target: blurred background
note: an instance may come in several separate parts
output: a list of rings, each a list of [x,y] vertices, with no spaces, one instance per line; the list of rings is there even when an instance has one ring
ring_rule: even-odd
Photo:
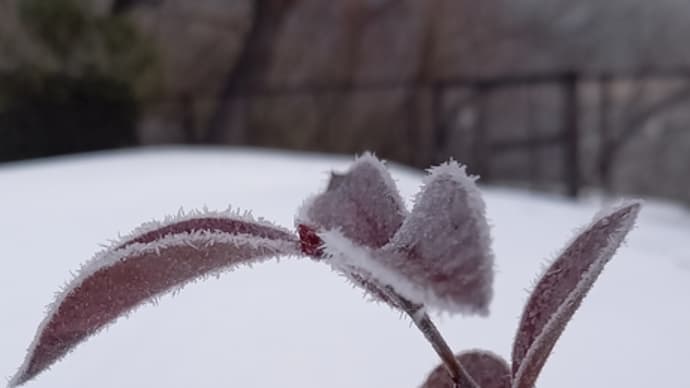
[[[469,165],[470,172],[482,175],[483,181],[558,192],[574,197],[588,189],[672,199],[690,204],[690,44],[690,0],[631,1],[627,0],[341,0],[0,0],[0,163],[113,148],[176,144],[249,146],[350,154],[370,149],[386,159],[421,168],[451,157]]]

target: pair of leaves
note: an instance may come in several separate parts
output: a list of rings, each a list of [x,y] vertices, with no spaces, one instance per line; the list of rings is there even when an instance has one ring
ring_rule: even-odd
[[[460,353],[457,357],[481,388],[532,388],[542,368],[561,334],[602,271],[633,226],[641,205],[639,202],[627,202],[596,216],[592,223],[581,231],[546,270],[533,290],[523,311],[513,346],[511,367],[498,355],[479,350]],[[430,375],[424,385],[425,388],[455,387],[444,367],[439,366]]]
[[[374,296],[394,304],[385,295],[383,287],[390,286],[402,297],[414,303],[451,312],[487,314],[492,295],[493,259],[490,248],[489,228],[484,215],[484,204],[473,178],[467,176],[464,169],[454,161],[431,168],[422,188],[417,195],[413,209],[408,213],[390,176],[381,163],[370,155],[365,155],[356,161],[347,174],[333,175],[326,191],[307,201],[297,216],[297,224],[303,241],[311,242],[304,251],[328,258],[327,262],[358,284],[364,284]]]
[[[296,220],[298,235],[267,222],[236,213],[193,213],[143,225],[128,236],[97,255],[86,264],[58,296],[41,325],[22,365],[9,386],[17,386],[36,376],[73,349],[76,345],[142,304],[191,281],[245,264],[250,264],[279,256],[307,256],[328,263],[379,299],[399,308],[401,300],[455,312],[487,313],[491,294],[493,259],[489,249],[488,226],[484,217],[484,205],[474,182],[457,163],[451,162],[432,169],[412,211],[407,211],[390,176],[381,162],[371,155],[366,154],[357,160],[345,175],[332,175],[326,191],[306,202]]]

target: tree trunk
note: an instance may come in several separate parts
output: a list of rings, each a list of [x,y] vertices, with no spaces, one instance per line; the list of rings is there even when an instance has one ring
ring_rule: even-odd
[[[270,62],[272,50],[276,36],[279,32],[282,22],[293,4],[295,0],[255,0],[253,11],[253,23],[245,39],[245,43],[232,71],[228,75],[218,96],[215,109],[210,118],[204,140],[208,143],[219,143],[227,141],[234,143],[242,143],[247,141],[247,133],[246,112],[249,101],[248,96],[253,88],[260,87]],[[234,123],[231,133],[226,133],[226,127],[231,118]],[[244,117],[227,117],[231,114],[246,116]]]

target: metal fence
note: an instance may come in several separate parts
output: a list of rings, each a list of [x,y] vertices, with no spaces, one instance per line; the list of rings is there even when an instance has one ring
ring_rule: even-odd
[[[450,156],[458,157],[458,150],[448,147],[448,140],[457,129],[457,117],[462,110],[472,110],[474,118],[469,129],[472,140],[468,150],[459,156],[470,165],[473,172],[481,175],[484,183],[505,178],[496,173],[497,160],[506,153],[522,153],[531,158],[545,148],[556,149],[557,156],[547,161],[559,165],[558,183],[561,192],[572,197],[577,196],[585,183],[583,177],[583,153],[581,149],[584,115],[600,117],[593,129],[598,135],[598,149],[595,154],[586,157],[596,159],[597,183],[609,188],[611,171],[615,168],[616,157],[625,144],[638,135],[644,123],[690,100],[690,70],[682,68],[639,72],[591,73],[568,71],[484,78],[470,77],[457,77],[435,80],[387,80],[368,82],[327,82],[275,87],[265,86],[244,88],[240,94],[233,97],[245,100],[280,97],[289,99],[300,96],[347,95],[406,89],[413,97],[401,106],[401,114],[406,115],[407,133],[394,140],[407,144],[408,149],[420,149],[421,145],[413,143],[427,137],[425,157],[402,156],[399,161],[424,168],[431,162],[438,162]],[[553,105],[550,113],[554,118],[552,130],[547,133],[532,130],[530,123],[520,123],[524,131],[508,136],[493,136],[500,130],[489,123],[492,114],[488,108],[494,96],[508,90],[520,89],[529,91],[545,87],[556,92],[558,103]],[[618,126],[621,130],[614,130],[608,117],[622,102],[611,94],[613,83],[622,82],[634,85],[651,80],[673,80],[677,86],[652,101],[638,104]],[[414,96],[424,96],[431,114],[420,118],[418,108],[419,102]],[[539,175],[539,162],[533,162],[532,173],[526,175],[536,186],[544,178]],[[598,97],[593,101],[582,93],[583,88],[595,89]],[[459,91],[464,91],[468,98],[458,100],[451,97]],[[180,100],[181,107],[188,107],[191,102],[188,96]],[[193,122],[187,109],[184,121],[188,124]],[[629,97],[637,101],[643,92],[639,90],[637,94]]]
[[[598,183],[610,188],[610,178],[616,164],[616,157],[628,142],[639,134],[645,123],[671,109],[682,105],[690,100],[690,69],[672,69],[629,73],[586,73],[569,71],[484,78],[462,77],[428,80],[387,80],[364,82],[332,82],[277,86],[263,85],[245,85],[237,94],[227,97],[190,95],[172,96],[144,103],[149,104],[169,104],[176,106],[173,120],[189,134],[182,141],[189,143],[207,143],[228,142],[208,136],[208,128],[199,128],[195,106],[210,102],[218,106],[216,110],[225,116],[235,114],[228,107],[239,100],[246,106],[262,99],[283,98],[287,101],[307,96],[316,100],[329,96],[351,96],[403,90],[410,97],[398,106],[405,123],[404,133],[391,139],[411,151],[397,157],[398,161],[422,168],[449,157],[455,157],[469,164],[473,173],[480,174],[485,182],[505,179],[498,162],[507,153],[520,153],[530,159],[529,173],[518,178],[537,184],[546,179],[538,173],[543,164],[536,156],[543,149],[557,150],[547,161],[558,166],[557,184],[564,194],[575,197],[584,185],[582,138],[584,128],[591,133],[592,125],[596,126],[598,149],[594,156],[590,153],[585,157],[596,159]],[[490,108],[500,94],[512,90],[538,91],[546,87],[552,91],[549,98],[557,101],[549,107],[552,120],[546,133],[534,130],[529,116],[516,126],[523,129],[506,134],[492,123],[497,113]],[[616,84],[622,82],[634,85],[651,80],[673,80],[673,86],[650,101],[644,101],[642,88],[631,95],[631,109],[619,125],[611,125],[611,112],[620,109],[620,97],[614,93]],[[462,151],[453,146],[451,140],[459,131],[458,117],[469,110],[474,118],[463,126],[463,133],[469,140]],[[584,115],[599,115],[595,123],[583,120]],[[593,100],[582,89],[596,90],[597,99]],[[78,112],[89,109],[89,100],[82,106],[72,106]],[[249,120],[242,131],[252,133],[252,124]],[[422,104],[429,114],[419,115]],[[359,150],[343,148],[340,152],[351,152]],[[43,112],[31,112],[38,118]],[[252,143],[240,140],[234,144]],[[461,91],[465,97],[457,99]]]

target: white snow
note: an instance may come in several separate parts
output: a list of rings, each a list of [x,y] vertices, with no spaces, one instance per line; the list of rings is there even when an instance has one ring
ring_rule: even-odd
[[[69,356],[25,386],[30,387],[270,387],[416,387],[438,363],[436,354],[409,321],[384,305],[366,302],[361,293],[325,266],[304,259],[265,263],[193,284],[174,297],[163,297],[158,306],[147,305],[75,349]],[[344,171],[353,159],[241,149],[186,149],[182,148],[100,154],[0,166],[0,232],[3,251],[0,267],[0,375],[9,378],[21,362],[48,305],[66,280],[108,240],[180,208],[226,209],[228,205],[253,210],[254,214],[288,227],[304,198],[322,188],[330,170]],[[686,367],[690,359],[690,256],[687,249],[690,232],[690,212],[681,207],[647,199],[635,229],[603,273],[562,336],[537,383],[539,387],[648,387],[687,388]],[[545,260],[567,243],[576,228],[587,223],[603,204],[596,198],[573,202],[557,197],[507,189],[484,188],[486,207],[491,224],[497,272],[489,318],[436,316],[435,321],[455,352],[480,347],[508,358],[518,320],[529,289]],[[393,166],[393,177],[408,205],[424,174]]]

